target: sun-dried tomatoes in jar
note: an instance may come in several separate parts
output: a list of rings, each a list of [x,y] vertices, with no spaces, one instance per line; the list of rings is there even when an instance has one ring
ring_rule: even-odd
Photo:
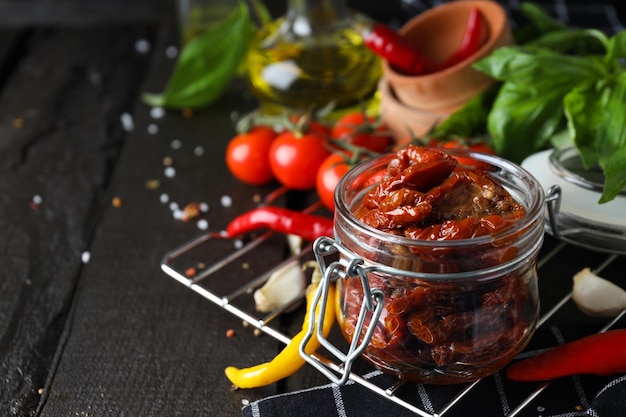
[[[369,287],[384,292],[383,310],[378,321],[372,324],[366,316],[363,332],[357,335],[359,311],[365,298],[372,295],[363,286],[358,276],[338,280],[339,323],[346,339],[362,338],[368,328],[376,326],[362,356],[378,367],[402,379],[425,383],[445,384],[470,381],[496,372],[522,350],[535,330],[539,309],[537,286],[536,257],[543,240],[543,191],[537,180],[517,165],[495,156],[464,150],[454,151],[410,146],[401,151],[365,162],[349,172],[338,186],[339,196],[335,214],[335,242],[347,249],[345,257],[360,258],[373,267],[367,276]],[[471,157],[481,162],[476,168],[457,164],[458,157]]]

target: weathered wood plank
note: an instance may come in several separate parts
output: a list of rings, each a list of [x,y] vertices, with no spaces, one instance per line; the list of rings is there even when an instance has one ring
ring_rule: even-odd
[[[0,100],[0,248],[0,284],[3,295],[0,302],[0,372],[3,382],[0,394],[0,415],[31,415],[40,400],[38,390],[44,386],[73,297],[76,283],[82,268],[81,253],[89,248],[111,173],[125,136],[119,125],[119,114],[130,109],[149,57],[135,52],[134,39],[151,37],[150,30],[136,27],[115,26],[80,30],[37,30],[23,43],[19,61],[7,78]],[[34,195],[43,200],[37,207],[31,207]]]
[[[83,412],[92,415],[239,415],[242,399],[252,394],[256,398],[276,393],[276,385],[255,391],[231,394],[230,385],[223,375],[223,368],[229,364],[244,366],[270,359],[280,346],[270,337],[255,337],[250,329],[244,329],[239,320],[167,277],[159,268],[159,260],[167,251],[200,233],[194,221],[185,223],[174,219],[168,205],[160,202],[160,194],[165,193],[181,207],[192,201],[207,202],[210,208],[206,216],[212,230],[221,230],[233,216],[255,205],[254,195],[266,195],[274,187],[252,188],[239,183],[226,172],[223,155],[227,141],[234,133],[232,112],[254,107],[241,82],[236,82],[223,98],[213,106],[186,120],[179,112],[171,112],[159,119],[152,118],[148,108],[140,103],[133,109],[135,130],[129,136],[106,194],[94,239],[91,243],[91,262],[83,268],[71,315],[55,371],[46,390],[41,416],[65,416]],[[217,290],[229,291],[237,281],[241,282],[283,258],[284,244],[282,239],[257,251],[246,270],[240,262],[211,278]],[[154,47],[153,72],[142,90],[159,91],[173,64],[162,54],[176,36],[165,31]],[[164,176],[164,157],[171,157],[177,175],[171,179]],[[221,257],[233,248],[203,248],[207,256]],[[118,195],[123,203],[118,209],[106,203]],[[151,180],[159,180],[159,189],[149,189],[145,183]],[[236,336],[228,339],[225,334],[230,327],[236,330]],[[232,206],[222,204],[222,195],[232,198]],[[173,140],[180,140],[181,149],[172,149]],[[205,151],[200,157],[194,152],[199,146]],[[299,326],[301,315],[291,319]]]

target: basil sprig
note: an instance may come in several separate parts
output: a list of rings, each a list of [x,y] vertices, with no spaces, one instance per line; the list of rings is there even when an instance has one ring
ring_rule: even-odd
[[[519,162],[531,154],[549,146],[553,138],[575,145],[586,168],[598,164],[604,172],[605,182],[599,203],[611,201],[626,187],[626,30],[609,37],[600,31],[589,29],[571,29],[558,24],[549,25],[547,15],[540,18],[542,28],[538,37],[521,45],[499,48],[490,55],[475,64],[476,68],[502,83],[484,121],[496,152],[507,159]],[[537,7],[524,2],[522,10],[533,10],[527,17],[537,19]]]
[[[232,13],[222,21],[209,28],[200,35],[192,39],[183,47],[164,91],[159,94],[144,93],[142,97],[143,101],[150,106],[178,109],[185,108],[197,108],[206,106],[212,103],[222,94],[235,74],[246,53],[255,29],[247,6],[244,1],[239,1],[237,6]]]

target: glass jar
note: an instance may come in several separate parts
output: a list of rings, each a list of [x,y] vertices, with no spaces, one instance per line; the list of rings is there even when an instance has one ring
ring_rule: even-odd
[[[543,241],[544,225],[544,193],[538,181],[521,167],[498,157],[467,151],[459,152],[463,157],[470,157],[488,164],[490,176],[505,188],[525,210],[524,216],[510,226],[491,234],[468,239],[436,241],[411,239],[372,228],[359,220],[352,214],[361,206],[364,195],[378,185],[395,155],[384,155],[357,166],[342,179],[335,194],[335,240],[324,245],[339,248],[340,264],[347,265],[337,281],[337,318],[344,336],[354,346],[356,337],[363,346],[361,356],[378,368],[403,380],[433,384],[447,384],[471,381],[491,374],[502,368],[524,348],[536,328],[539,312],[536,259]],[[380,304],[375,312],[362,306]],[[338,273],[327,274],[325,269],[325,280]]]
[[[261,29],[252,41],[246,61],[247,78],[252,92],[270,113],[284,109],[315,110],[334,103],[336,109],[357,105],[374,97],[377,82],[383,71],[378,57],[365,47],[360,32],[354,27],[352,17],[344,0],[289,0],[286,15]]]

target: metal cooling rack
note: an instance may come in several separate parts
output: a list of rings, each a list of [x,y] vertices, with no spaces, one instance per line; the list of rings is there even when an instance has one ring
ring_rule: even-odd
[[[267,232],[246,243],[229,239],[218,233],[205,233],[168,252],[162,259],[161,268],[167,275],[221,308],[236,316],[249,325],[285,344],[290,343],[291,337],[272,327],[272,321],[301,300],[295,301],[261,317],[253,309],[252,292],[264,284],[273,272],[292,260],[302,260],[313,257],[311,244],[298,254],[291,256],[268,270],[259,274],[241,286],[225,294],[221,294],[209,288],[210,278],[224,272],[225,268],[246,256],[253,257],[255,251],[271,239],[273,232]],[[449,401],[435,412],[427,412],[413,401],[403,397],[400,388],[409,383],[400,382],[385,388],[371,382],[361,374],[354,372],[349,375],[350,380],[422,417],[443,417],[456,408],[461,400],[469,396],[481,380],[460,387],[460,391],[451,397]],[[226,244],[233,248],[228,256],[207,263],[206,268],[190,278],[182,258],[199,259],[191,253],[197,252],[205,255],[211,252],[210,245]],[[507,417],[519,416],[551,383],[547,382],[538,386],[524,399],[507,413]],[[571,288],[564,287],[565,293],[559,301],[541,317],[538,326],[542,326],[565,306],[571,303]],[[540,278],[542,268],[550,263],[571,244],[564,242],[560,242],[547,252],[541,254],[538,263]],[[601,274],[616,261],[623,262],[623,258],[616,254],[601,255],[601,262],[591,266],[594,273]],[[312,359],[323,361],[332,371],[341,372],[342,364],[331,361],[324,357],[316,355]],[[604,323],[599,332],[605,331],[616,326],[626,312],[624,310],[619,316]]]

